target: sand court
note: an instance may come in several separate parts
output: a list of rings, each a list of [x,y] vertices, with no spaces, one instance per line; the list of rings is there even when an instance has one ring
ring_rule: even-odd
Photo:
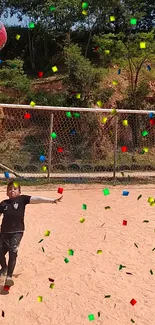
[[[14,325],[20,323],[24,325],[85,325],[89,324],[112,325],[126,325],[134,323],[136,325],[155,325],[155,249],[155,206],[151,206],[147,201],[149,197],[154,197],[155,190],[153,185],[128,186],[88,185],[62,185],[57,186],[53,185],[41,187],[37,189],[30,187],[22,187],[22,194],[58,198],[57,187],[64,187],[63,201],[56,205],[50,204],[35,204],[26,206],[25,223],[26,229],[19,249],[17,263],[14,274],[14,285],[7,295],[0,295],[0,308],[1,324],[8,325]],[[5,187],[0,187],[0,202],[6,198]],[[109,188],[110,195],[104,195],[103,189]],[[129,191],[128,197],[121,194],[124,190]],[[49,236],[43,236],[47,230],[51,231]],[[69,255],[68,249],[73,250],[73,255]],[[38,296],[42,297],[42,302],[38,301]],[[85,219],[84,223],[79,222],[81,218]],[[123,225],[123,220],[127,221],[127,225]],[[143,196],[138,200],[136,199],[141,195]],[[66,257],[70,262],[65,262]],[[87,206],[83,210],[83,204]],[[53,283],[53,288],[49,287]]]

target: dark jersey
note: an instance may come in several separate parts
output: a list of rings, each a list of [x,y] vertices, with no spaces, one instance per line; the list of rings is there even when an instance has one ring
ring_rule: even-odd
[[[1,202],[0,205],[0,214],[3,213],[3,218],[1,228],[1,233],[6,233],[21,232],[25,230],[24,220],[25,210],[25,206],[30,203],[30,200],[31,196],[23,195],[21,195],[16,198],[12,199],[7,199]]]

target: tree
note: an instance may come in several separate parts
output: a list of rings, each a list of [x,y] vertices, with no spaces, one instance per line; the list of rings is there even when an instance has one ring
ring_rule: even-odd
[[[101,58],[103,62],[107,67],[114,63],[119,65],[122,68],[127,66],[127,71],[128,81],[129,85],[127,89],[127,93],[128,97],[126,102],[127,106],[126,108],[135,109],[133,110],[139,109],[142,102],[145,98],[148,91],[147,84],[144,90],[145,82],[140,79],[142,69],[144,64],[147,64],[148,60],[152,58],[155,52],[155,43],[154,39],[155,29],[150,32],[146,33],[131,33],[128,37],[124,33],[120,33],[116,35],[110,34],[99,36],[94,36],[94,41],[95,45],[99,46],[99,50],[101,54]],[[137,148],[138,142],[137,132],[138,128],[138,116],[131,115],[130,120],[132,129],[133,137],[133,146]],[[140,48],[142,46],[145,48]]]

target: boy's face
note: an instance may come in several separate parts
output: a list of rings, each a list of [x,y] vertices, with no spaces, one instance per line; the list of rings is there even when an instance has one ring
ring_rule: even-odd
[[[7,196],[10,198],[8,199],[12,199],[15,198],[19,196],[21,192],[20,193],[19,187],[16,187],[12,185],[8,187],[7,190]]]

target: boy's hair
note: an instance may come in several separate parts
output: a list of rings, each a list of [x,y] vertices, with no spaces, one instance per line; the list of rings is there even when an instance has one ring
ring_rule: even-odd
[[[12,186],[13,186],[19,189],[19,191],[21,191],[21,187],[19,183],[16,181],[12,180],[8,182],[10,183],[7,184],[7,189]]]

